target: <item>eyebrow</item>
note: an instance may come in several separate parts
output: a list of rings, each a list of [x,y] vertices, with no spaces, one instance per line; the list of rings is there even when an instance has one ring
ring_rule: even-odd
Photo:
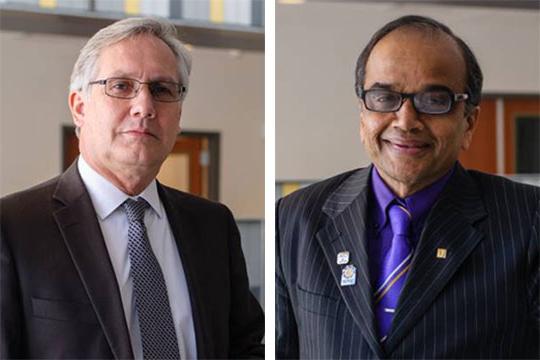
[[[448,86],[440,84],[428,84],[418,91],[417,92],[431,91],[436,90],[441,90],[453,92],[453,90],[448,87]],[[375,82],[369,89],[369,90],[373,89],[388,90],[395,91],[393,85],[388,83]]]
[[[121,72],[114,72],[110,75],[106,77],[111,78],[125,78],[138,80],[140,81],[137,77],[132,74]],[[175,79],[167,76],[158,76],[150,79],[149,82],[157,82],[161,81],[166,82],[181,83],[181,81]]]
[[[368,89],[380,89],[389,90],[393,90],[393,86],[391,84],[376,82]]]
[[[428,85],[423,88],[422,91],[427,91],[432,90],[430,91],[437,90],[441,90],[453,92],[453,90],[448,87],[448,86],[440,84],[435,84],[431,85]]]

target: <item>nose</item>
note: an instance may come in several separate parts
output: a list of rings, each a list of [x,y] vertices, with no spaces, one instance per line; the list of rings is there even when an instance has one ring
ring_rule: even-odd
[[[419,115],[414,107],[412,99],[408,98],[403,103],[401,107],[395,114],[395,119],[393,123],[393,126],[407,132],[421,130],[424,126],[423,122],[419,120]]]
[[[149,88],[146,84],[143,84],[140,89],[138,93],[131,101],[132,104],[131,109],[131,115],[136,118],[155,118],[156,114],[155,105],[154,100]]]

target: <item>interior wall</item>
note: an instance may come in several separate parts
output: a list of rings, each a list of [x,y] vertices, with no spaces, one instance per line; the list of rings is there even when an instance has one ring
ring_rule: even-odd
[[[70,73],[79,51],[88,39],[68,36],[0,31],[0,196],[24,189],[61,173],[62,148],[61,130],[63,125],[72,124],[67,102]],[[203,48],[196,48],[192,50],[193,64],[189,95],[184,103],[181,125],[185,131],[206,131],[219,132],[221,136],[220,185],[220,201],[229,206],[237,218],[252,219],[264,217],[264,53]]]
[[[276,5],[276,181],[316,180],[353,168],[367,165],[369,160],[360,143],[358,102],[354,92],[354,68],[357,57],[373,33],[387,22],[404,15],[415,14],[429,16],[446,24],[472,48],[480,63],[484,74],[484,92],[495,93],[531,93],[540,94],[540,15],[537,11],[419,4],[410,5],[343,2],[308,2],[301,5]]]

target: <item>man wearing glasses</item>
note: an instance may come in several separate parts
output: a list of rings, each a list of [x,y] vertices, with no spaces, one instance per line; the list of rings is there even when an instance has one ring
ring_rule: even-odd
[[[303,189],[279,201],[277,206],[276,291],[277,312],[276,349],[278,358],[539,358],[539,270],[540,192],[538,188],[520,184],[498,177],[464,169],[457,160],[459,152],[468,148],[478,119],[482,74],[474,55],[467,45],[446,26],[429,18],[408,16],[390,22],[376,32],[357,60],[356,89],[360,105],[360,135],[374,165],[345,173]]]
[[[183,101],[189,87],[190,55],[176,36],[176,27],[164,20],[150,18],[130,18],[113,24],[94,35],[81,51],[72,73],[69,102],[79,141],[80,157],[64,174],[29,190],[6,197],[1,202],[1,297],[0,358],[124,358],[171,359],[263,357],[262,339],[264,322],[261,308],[249,291],[244,259],[240,248],[239,233],[231,213],[225,206],[182,193],[157,183],[155,177],[174,144],[178,133]]]

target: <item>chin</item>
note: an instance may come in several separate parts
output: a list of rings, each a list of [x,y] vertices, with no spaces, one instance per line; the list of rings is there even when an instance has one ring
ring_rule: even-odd
[[[154,166],[162,163],[165,158],[157,157],[155,153],[137,152],[132,152],[128,153],[124,153],[118,157],[119,162],[121,162],[127,165],[134,166],[142,166],[146,167],[150,166]]]
[[[410,184],[415,182],[419,177],[422,177],[422,174],[425,173],[425,166],[416,166],[413,164],[409,164],[404,161],[394,161],[389,164],[387,163],[383,163],[382,166],[377,166],[380,172],[384,172],[388,176],[396,181],[406,184]]]
[[[395,172],[391,174],[390,173],[390,177],[401,184],[410,185],[416,184],[420,176],[420,174],[416,173],[404,172]]]

